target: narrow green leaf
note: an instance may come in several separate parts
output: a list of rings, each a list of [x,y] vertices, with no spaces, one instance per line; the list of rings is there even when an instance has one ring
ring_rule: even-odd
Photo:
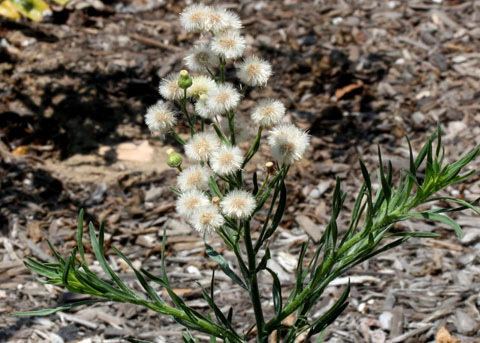
[[[97,239],[93,223],[89,223],[89,233],[91,241],[91,245],[97,260],[102,268],[106,274],[110,276],[113,281],[124,291],[131,295],[135,294],[127,287],[114,271],[110,267],[105,258],[103,248],[104,247],[99,244],[99,240],[103,242],[104,233],[103,226],[100,226],[99,239]]]
[[[253,190],[252,194],[255,196],[257,195],[259,189],[258,180],[258,176],[256,170],[253,174]]]
[[[440,201],[438,200],[450,201],[458,204],[463,206],[456,208],[452,209],[448,209],[448,210],[455,211],[461,211],[467,209],[473,210],[476,214],[480,214],[480,208],[474,205],[479,203],[480,198],[478,198],[474,201],[471,203],[462,199],[451,197],[445,196],[441,196],[439,197],[431,198],[426,201]]]
[[[124,255],[121,251],[114,247],[112,247],[112,248],[119,257],[125,261],[128,265],[134,272],[138,280],[147,293],[151,300],[156,302],[160,304],[163,304],[164,302],[159,296],[157,292],[150,286],[148,282],[144,277],[141,272],[136,269],[133,265],[128,257]]]
[[[244,168],[247,163],[248,163],[258,150],[259,149],[262,132],[262,128],[261,125],[258,129],[258,131],[254,141],[253,142],[245,156],[244,163],[243,161],[242,168]]]
[[[420,232],[408,231],[406,232],[396,232],[386,236],[386,237],[390,236],[395,237],[400,237],[419,238],[439,238],[440,236],[439,234],[432,232]]]
[[[409,140],[408,136],[406,137],[409,149],[409,161],[410,165],[409,170],[411,174],[415,176],[416,174],[417,168],[415,164],[413,152],[410,139]]]
[[[65,262],[64,258],[60,255],[58,251],[54,248],[50,241],[48,239],[46,240],[50,250],[56,259],[60,264],[64,264]]]
[[[337,301],[327,312],[314,322],[307,337],[310,337],[320,332],[333,322],[344,310],[348,305],[347,299],[350,292],[350,281],[346,288],[341,295]]]
[[[304,242],[302,245],[297,263],[296,270],[296,277],[295,292],[297,293],[302,291],[303,289],[303,285],[305,277],[306,276],[304,272],[303,267],[304,260],[308,245],[308,242]]]
[[[55,313],[61,311],[66,311],[78,306],[85,305],[90,305],[101,302],[106,302],[102,299],[90,299],[88,300],[83,300],[71,303],[66,304],[53,308],[35,310],[22,312],[17,312],[13,313],[14,316],[21,317],[43,316],[47,316]]]
[[[71,253],[69,258],[65,264],[64,270],[62,276],[62,281],[65,286],[68,286],[69,280],[68,281],[68,276],[70,269],[71,268],[75,268],[74,264],[76,252],[77,251],[75,247]]]
[[[156,276],[152,274],[146,270],[142,268],[141,271],[144,275],[152,281],[164,287],[168,286],[168,285],[163,278],[159,277]]]
[[[217,263],[225,274],[234,282],[243,288],[247,290],[248,289],[247,287],[241,279],[230,267],[228,263],[224,258],[223,256],[213,249],[210,245],[206,244],[206,252],[209,257]]]
[[[257,267],[256,271],[258,272],[262,270],[266,269],[266,268],[268,261],[271,257],[270,251],[269,247],[266,247],[265,253]]]
[[[271,274],[273,281],[273,286],[272,291],[274,306],[275,312],[277,316],[281,314],[282,308],[282,300],[281,285],[279,279],[277,275],[274,271],[267,267],[266,270]]]
[[[230,307],[227,314],[227,319],[230,324],[232,324],[233,316],[233,307]]]
[[[220,198],[224,197],[223,196],[217,183],[215,177],[211,176],[209,182],[209,187],[212,193],[216,196]]]
[[[182,338],[184,343],[197,343],[197,341],[188,330],[183,333]]]
[[[76,241],[78,249],[82,263],[86,265],[85,257],[84,254],[83,239],[83,235],[84,215],[84,210],[80,209],[78,216],[77,222]]]
[[[212,123],[212,125],[219,139],[225,144],[229,144],[229,140],[228,139],[223,133],[216,123]]]
[[[441,129],[439,123],[438,123],[436,131],[437,131],[437,143],[435,157],[436,155],[436,160],[439,160],[441,156],[440,157],[442,150],[442,134]]]
[[[212,291],[210,296],[205,289],[198,283],[197,283],[200,288],[202,289],[202,295],[205,300],[209,306],[213,311],[218,322],[226,328],[233,332],[234,332],[234,330],[231,325],[231,324],[220,309],[216,304],[212,296],[213,295],[213,291]]]
[[[370,194],[372,193],[372,189],[370,176],[366,167],[364,163],[360,158],[359,160],[361,170],[367,189]]]
[[[45,263],[43,263],[31,258],[27,258],[24,262],[25,266],[30,270],[42,276],[46,277],[50,279],[61,278],[60,266],[58,265],[53,266],[49,266]]]
[[[417,156],[415,160],[415,165],[416,169],[418,169],[424,160],[428,152],[429,147],[431,147],[431,143],[435,140],[438,134],[438,133],[436,130],[429,138],[427,142],[425,143]]]
[[[392,193],[391,187],[385,174],[380,147],[379,145],[378,147],[379,168],[380,174],[380,178],[382,187],[382,191],[384,195],[387,202],[389,202],[391,197],[391,191]]]
[[[283,180],[280,183],[280,191],[278,203],[277,208],[273,217],[272,222],[272,223],[269,229],[269,233],[267,235],[267,239],[276,230],[282,219],[286,208],[287,192],[285,184]]]
[[[418,219],[426,219],[428,220],[440,222],[445,224],[449,226],[454,230],[456,235],[460,240],[463,236],[463,232],[460,226],[460,225],[450,218],[448,216],[436,213],[428,212],[412,212],[408,214],[407,213],[407,217]]]

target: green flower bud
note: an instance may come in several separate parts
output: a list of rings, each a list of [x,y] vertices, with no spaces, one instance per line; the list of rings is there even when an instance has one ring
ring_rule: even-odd
[[[181,70],[179,74],[178,85],[180,88],[185,89],[189,88],[192,84],[192,79],[188,71],[186,70]]]
[[[174,149],[169,149],[167,152],[168,156],[167,161],[168,166],[172,167],[170,168],[175,168],[180,169],[183,161],[182,156],[178,153],[173,150]]]

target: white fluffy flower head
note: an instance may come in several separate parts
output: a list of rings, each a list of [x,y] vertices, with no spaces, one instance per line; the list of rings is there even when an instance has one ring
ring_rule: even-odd
[[[231,174],[241,169],[243,161],[243,155],[241,150],[237,146],[232,147],[224,145],[213,152],[210,160],[211,166],[214,172],[220,175],[226,175]]]
[[[188,158],[192,160],[200,162],[203,161],[207,161],[210,157],[213,151],[214,151],[220,146],[220,142],[216,134],[208,132],[202,132],[195,134],[185,146],[185,152]]]
[[[211,50],[218,55],[222,56],[227,59],[234,59],[238,58],[242,56],[245,49],[246,43],[244,37],[240,35],[237,31],[226,31],[214,36],[211,43]]]
[[[147,109],[145,117],[145,122],[149,128],[152,133],[158,133],[162,134],[165,133],[173,127],[176,123],[176,118],[174,113],[170,106],[166,103],[160,100],[155,104]]]
[[[208,233],[220,227],[224,224],[225,220],[221,214],[216,206],[212,205],[207,205],[209,206],[200,207],[195,210],[190,221],[191,225],[198,231],[204,233]]]
[[[179,74],[174,72],[175,73],[171,73],[161,80],[159,88],[160,93],[165,99],[170,100],[177,100],[183,98],[183,90],[179,87],[178,82]]]
[[[246,58],[239,66],[237,72],[238,77],[244,84],[255,87],[256,86],[265,86],[268,80],[272,74],[272,69],[270,64],[266,61],[255,56],[251,56]]]
[[[282,124],[272,129],[268,138],[268,143],[271,147],[272,155],[274,159],[281,164],[285,164],[289,165],[302,158],[309,144],[309,136],[302,130],[292,124]]]
[[[222,211],[226,216],[235,218],[240,219],[245,219],[250,217],[255,209],[256,203],[254,196],[250,193],[246,191],[240,190],[233,190],[225,196],[222,200],[220,204]]]
[[[202,94],[197,101],[194,106],[196,114],[201,117],[205,119],[211,119],[215,116],[214,115],[208,106],[207,103],[208,96],[206,94]]]
[[[192,85],[188,88],[187,89],[187,95],[191,97],[195,97],[197,98],[201,96],[203,94],[207,94],[207,93],[212,91],[216,86],[216,85],[215,81],[211,78],[207,76],[201,75],[197,76],[193,76],[192,79]]]
[[[202,192],[197,190],[192,190],[185,192],[180,195],[176,202],[176,210],[178,214],[186,218],[186,219],[190,219],[197,209],[203,207],[210,205],[210,201],[206,195]]]
[[[178,175],[177,180],[177,186],[181,191],[185,191],[194,189],[203,190],[208,190],[208,186],[210,174],[210,170],[206,167],[198,165],[194,165],[185,169]]]
[[[212,7],[201,4],[195,4],[187,7],[180,15],[180,22],[187,32],[204,32],[209,31],[218,32],[233,29],[239,30],[242,26],[240,18],[234,13],[219,7]]]
[[[210,27],[211,30],[216,33],[229,30],[239,30],[243,27],[239,16],[235,13],[231,11],[219,7],[211,8],[208,14]]]
[[[184,58],[186,66],[193,72],[204,72],[210,69],[216,68],[219,64],[219,59],[210,49],[207,44],[199,44],[192,49],[188,55]]]
[[[261,101],[254,109],[251,116],[252,120],[258,125],[268,128],[278,124],[281,122],[285,114],[285,106],[280,101],[271,99],[266,99]]]
[[[221,115],[235,108],[238,104],[240,100],[240,95],[233,85],[227,83],[218,85],[211,90],[207,95],[207,105],[211,111],[213,115]]]
[[[211,11],[211,8],[202,4],[195,4],[187,7],[181,12],[180,17],[180,21],[182,25],[187,32],[199,32],[208,30],[210,25],[209,15]]]

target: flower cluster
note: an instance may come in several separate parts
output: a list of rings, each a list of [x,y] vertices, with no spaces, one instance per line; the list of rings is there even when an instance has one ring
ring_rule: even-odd
[[[302,157],[309,144],[309,137],[304,131],[287,122],[283,103],[274,99],[259,100],[250,113],[250,122],[241,122],[237,114],[239,104],[248,88],[265,86],[272,74],[272,67],[268,62],[256,56],[243,57],[246,50],[246,41],[241,31],[242,24],[237,14],[222,8],[196,4],[186,8],[180,15],[181,24],[187,32],[200,36],[184,60],[186,69],[169,75],[160,82],[159,91],[163,99],[148,109],[144,120],[153,133],[163,135],[170,134],[184,146],[184,151],[190,165],[183,169],[181,156],[176,152],[169,151],[169,165],[179,169],[177,184],[178,199],[176,205],[177,213],[183,217],[197,230],[204,233],[216,230],[225,225],[232,227],[239,221],[250,219],[259,206],[259,198],[268,187],[268,177],[280,172]],[[248,190],[243,177],[243,168],[257,151],[265,130],[269,130],[267,142],[271,149],[271,154],[276,163],[268,162],[264,185],[258,194]],[[189,129],[188,140],[174,130],[177,123],[186,123]],[[241,150],[245,139],[251,139],[249,151]],[[254,138],[246,134],[252,128],[256,128],[257,134]],[[227,75],[236,75],[227,83]],[[172,101],[172,106],[164,101]]]

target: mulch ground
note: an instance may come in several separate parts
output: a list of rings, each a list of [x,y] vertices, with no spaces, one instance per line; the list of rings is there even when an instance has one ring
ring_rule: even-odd
[[[50,260],[46,238],[66,254],[74,246],[75,218],[80,207],[95,224],[105,220],[108,232],[106,243],[118,247],[137,264],[157,273],[159,269],[162,232],[168,230],[167,258],[172,284],[193,308],[206,309],[197,282],[207,287],[214,265],[205,255],[202,240],[174,214],[174,195],[169,189],[176,174],[164,166],[164,151],[175,142],[161,142],[151,137],[143,123],[144,108],[158,100],[157,86],[160,78],[181,68],[181,59],[193,40],[181,30],[176,16],[185,5],[183,1],[145,0],[117,1],[75,0],[42,23],[0,21],[0,303],[0,341],[23,342],[118,342],[129,336],[159,342],[181,342],[182,328],[170,319],[137,307],[123,304],[108,304],[40,318],[20,319],[10,315],[14,311],[53,306],[76,297],[59,288],[39,284],[21,262],[27,256]],[[349,209],[362,180],[358,160],[361,156],[372,171],[377,166],[377,144],[398,171],[408,164],[407,134],[417,150],[439,122],[443,129],[447,160],[452,160],[480,142],[480,7],[476,1],[365,1],[361,2],[284,0],[280,1],[240,1],[227,4],[243,17],[247,39],[253,50],[272,62],[275,75],[266,90],[252,93],[241,109],[246,114],[259,96],[274,95],[285,103],[292,120],[312,134],[312,146],[306,159],[293,169],[288,183],[289,201],[285,219],[271,246],[273,267],[287,287],[294,282],[293,271],[301,242],[322,232],[329,215],[335,176],[340,178],[349,197],[345,208]],[[480,336],[480,227],[476,216],[467,212],[456,217],[465,230],[465,237],[459,241],[447,228],[430,223],[406,222],[400,228],[441,232],[442,239],[411,240],[406,245],[358,266],[327,289],[318,311],[339,296],[350,278],[352,285],[349,307],[324,336],[328,342],[429,342],[442,327],[462,342],[476,342]],[[247,331],[254,316],[242,291],[232,286],[219,271],[216,286],[217,301],[224,306],[235,304],[235,325]],[[471,200],[480,197],[479,178],[475,175],[469,183],[449,189],[445,193]],[[131,272],[113,256],[109,257],[116,270],[137,288]],[[271,280],[262,274],[262,292],[266,306],[270,303]],[[209,242],[220,250],[220,242],[212,236]],[[226,259],[234,260],[225,250]]]

